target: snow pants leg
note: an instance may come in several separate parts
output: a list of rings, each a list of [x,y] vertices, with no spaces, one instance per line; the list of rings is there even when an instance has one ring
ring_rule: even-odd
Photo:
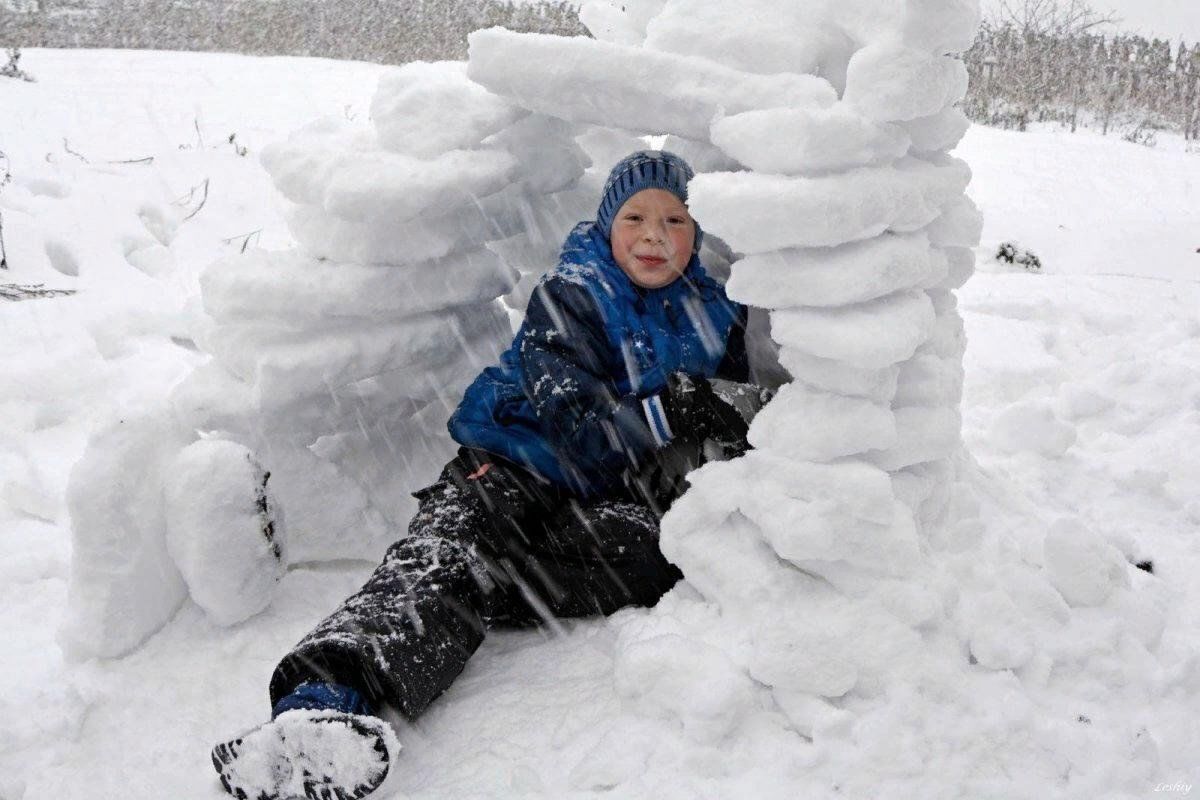
[[[619,500],[603,500],[585,504],[488,455],[464,449],[443,471],[437,482],[416,494],[420,506],[409,527],[409,536],[393,545],[366,584],[304,638],[277,666],[270,687],[272,705],[305,680],[322,680],[354,687],[376,708],[386,702],[413,719],[453,682],[493,624],[535,625],[544,616],[575,617],[609,613],[629,604],[653,605],[682,575],[658,550],[658,519],[647,505]]]

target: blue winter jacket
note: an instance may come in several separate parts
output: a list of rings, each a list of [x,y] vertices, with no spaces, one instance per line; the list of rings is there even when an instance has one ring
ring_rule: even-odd
[[[657,290],[635,286],[615,262],[607,239],[591,221],[577,225],[565,241],[558,266],[541,279],[531,298],[524,321],[498,366],[486,368],[470,386],[448,424],[452,438],[463,445],[495,453],[586,499],[621,487],[621,475],[640,464],[673,435],[663,417],[660,395],[672,371],[747,382],[749,373],[744,342],[746,308],[729,300],[722,286],[707,275],[695,254],[679,280]]]

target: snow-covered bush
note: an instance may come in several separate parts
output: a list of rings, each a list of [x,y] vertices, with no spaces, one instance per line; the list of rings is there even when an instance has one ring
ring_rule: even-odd
[[[1008,264],[1012,264],[1022,267],[1029,272],[1040,272],[1042,268],[1041,259],[1034,253],[1015,243],[1006,241],[999,245],[994,257],[997,262]]]

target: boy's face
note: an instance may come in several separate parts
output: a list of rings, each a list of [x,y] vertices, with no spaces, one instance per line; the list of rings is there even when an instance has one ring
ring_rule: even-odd
[[[630,197],[618,211],[612,225],[610,243],[615,261],[634,284],[647,289],[661,288],[671,283],[680,276],[690,260],[695,240],[695,225],[685,205],[671,192],[655,188],[640,191]]]

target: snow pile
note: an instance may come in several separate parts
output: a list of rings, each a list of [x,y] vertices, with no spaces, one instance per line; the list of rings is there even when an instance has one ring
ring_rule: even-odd
[[[599,40],[575,41],[492,29],[471,35],[469,77],[534,112],[666,138],[702,171],[692,184],[690,207],[699,222],[739,254],[728,285],[731,297],[770,311],[772,335],[792,379],[754,422],[749,437],[757,449],[739,460],[705,466],[663,524],[663,549],[688,578],[651,613],[626,615],[617,649],[614,680],[631,713],[599,732],[572,774],[573,788],[650,796],[663,787],[641,784],[630,764],[649,759],[695,773],[694,748],[722,747],[723,757],[701,770],[706,789],[726,796],[768,774],[776,787],[803,780],[863,797],[887,785],[918,788],[933,758],[947,771],[951,796],[988,794],[995,774],[1021,772],[1034,781],[1017,792],[1042,795],[1047,784],[1135,792],[1160,769],[1185,764],[1180,750],[1160,757],[1147,730],[1117,724],[1097,738],[1068,709],[1084,698],[1063,688],[1078,680],[1136,695],[1154,690],[1145,665],[1153,663],[1163,625],[1163,599],[1116,549],[1068,517],[1049,530],[986,537],[960,436],[965,336],[954,293],[972,274],[983,218],[964,193],[971,176],[966,164],[948,155],[968,128],[956,104],[967,88],[963,63],[942,54],[968,48],[980,15],[975,0],[915,0],[905,3],[782,3],[765,0],[725,8],[694,0],[585,3],[581,13]],[[1000,438],[1055,456],[1072,444],[1049,420],[1033,419]],[[1129,754],[1121,766],[1087,760],[1088,751]],[[1098,636],[1120,654],[1114,659],[1082,644]]]

